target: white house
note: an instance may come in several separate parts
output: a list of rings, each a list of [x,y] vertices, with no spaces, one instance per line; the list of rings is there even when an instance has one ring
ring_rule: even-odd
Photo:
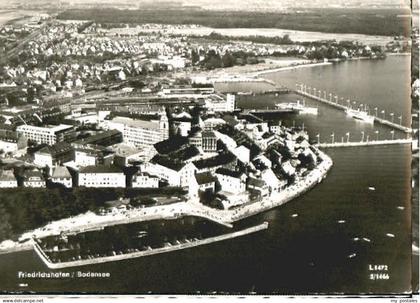
[[[112,188],[121,187],[126,187],[126,178],[124,173],[118,168],[114,166],[100,165],[96,166],[88,166],[81,169],[79,173],[79,186],[90,187],[114,187]]]
[[[261,175],[261,179],[268,185],[270,191],[273,192],[279,192],[287,185],[287,181],[284,179],[280,180],[275,174],[271,168],[263,171]]]
[[[251,189],[258,191],[262,197],[269,195],[270,189],[269,191],[269,187],[264,180],[255,178],[253,177],[249,177],[248,180],[248,188]]]
[[[236,171],[229,170],[224,168],[218,168],[216,171],[216,176],[221,187],[221,190],[224,191],[231,193],[235,193],[238,194],[244,192],[246,189],[246,181],[247,177],[244,173]]]
[[[46,187],[46,183],[43,177],[41,172],[37,170],[33,170],[29,171],[26,171],[24,174],[24,179],[23,183],[24,187],[32,187],[37,188],[42,187]]]
[[[27,141],[26,137],[22,136],[15,135],[12,135],[8,136],[1,136],[0,139],[0,150],[3,151],[3,155],[7,154],[9,153],[13,155],[17,153],[18,151],[27,147]]]
[[[67,162],[73,160],[74,156],[74,152],[72,147],[69,143],[65,142],[60,142],[51,146],[46,146],[34,153],[34,164],[44,167],[46,166],[51,167],[58,164]]]
[[[75,148],[74,155],[74,164],[77,166],[82,167],[100,165],[100,164],[107,165],[111,164],[115,153],[106,150],[102,148],[87,146],[85,147],[79,146]]]
[[[168,182],[169,186],[181,187],[185,187],[189,186],[190,181],[194,176],[197,169],[193,163],[173,163],[168,161],[164,162],[160,157],[154,157],[151,161],[140,166],[140,171],[148,173],[156,176],[161,180]]]
[[[63,166],[58,166],[53,168],[51,176],[51,180],[52,182],[61,184],[68,188],[71,188],[73,183],[72,181],[72,177],[67,167]]]
[[[135,188],[155,188],[159,187],[159,178],[155,176],[152,176],[146,173],[138,173],[134,175],[133,176],[132,183],[132,187]]]
[[[296,170],[294,166],[293,166],[289,160],[284,162],[283,161],[282,166],[281,164],[283,170],[287,175],[291,176],[295,174]]]
[[[244,146],[242,145],[239,146],[232,150],[231,151],[239,160],[246,164],[250,162],[250,150]]]
[[[9,170],[0,170],[0,188],[13,188],[18,186],[17,181],[13,173],[13,171]]]

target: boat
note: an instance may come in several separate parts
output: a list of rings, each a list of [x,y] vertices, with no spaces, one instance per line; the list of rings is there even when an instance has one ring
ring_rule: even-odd
[[[301,104],[300,101],[295,102],[297,103],[280,103],[276,104],[276,107],[279,109],[284,109],[289,110],[298,111],[299,114],[308,114],[317,115],[318,113],[318,108],[316,107],[306,107],[305,104]]]
[[[361,240],[357,237],[354,237],[353,240],[354,241],[358,241]]]
[[[290,216],[294,218],[298,216],[298,214],[296,213]]]
[[[366,242],[371,242],[371,240],[369,238],[363,237],[363,240]]]
[[[337,222],[340,224],[342,224],[346,222],[345,220],[338,220]]]
[[[142,238],[146,236],[147,236],[147,232],[145,231],[140,231],[138,232],[136,237],[138,238]]]
[[[355,253],[348,255],[348,258],[354,258],[356,255],[356,253]]]
[[[28,287],[28,284],[26,283],[21,283],[20,282],[19,287]]]
[[[402,210],[404,210],[406,208],[402,206],[398,206],[397,209]]]
[[[248,91],[244,92],[240,91],[236,94],[241,95],[243,95],[248,96],[253,94],[253,92],[252,91]]]
[[[368,187],[368,189],[372,191],[376,190],[376,188],[372,186]]]
[[[391,233],[387,233],[386,236],[393,238],[395,237],[395,235]]]
[[[350,109],[346,109],[346,111],[345,111],[347,115],[352,117],[358,120],[360,120],[367,123],[373,124],[375,119],[374,116],[369,115],[367,112],[358,110]]]
[[[419,255],[419,247],[414,243],[412,243],[412,251],[415,255]]]

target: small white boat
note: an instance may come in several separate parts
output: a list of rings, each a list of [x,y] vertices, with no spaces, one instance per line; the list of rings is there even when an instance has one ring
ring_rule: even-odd
[[[398,206],[397,209],[402,210],[404,210],[406,208],[402,206]]]
[[[301,104],[300,101],[295,102],[297,103],[280,103],[276,104],[276,107],[279,109],[283,109],[296,111],[300,114],[308,114],[317,115],[318,113],[318,108],[316,107],[308,107],[304,105],[306,104]]]
[[[356,253],[355,253],[348,255],[348,258],[354,258],[356,255]]]
[[[298,215],[297,213],[296,213],[294,214],[293,214],[290,216],[294,218],[299,216]]]
[[[372,186],[367,188],[372,191],[376,190],[376,188]]]
[[[344,220],[339,220],[337,221],[339,224],[343,224],[347,222]]]
[[[371,242],[371,240],[369,238],[363,237],[363,240],[366,242]]]
[[[345,111],[347,115],[354,118],[355,119],[360,120],[367,123],[373,124],[375,119],[374,116],[370,116],[367,112],[358,110],[350,109],[348,109]]]
[[[241,95],[243,95],[248,96],[253,94],[253,92],[251,91],[240,91],[236,94]]]
[[[419,247],[417,246],[413,243],[412,244],[412,252],[417,255],[419,255]]]
[[[391,233],[387,233],[386,236],[393,238],[395,237],[395,235]]]
[[[20,287],[28,287],[28,284],[26,283],[21,283],[17,285]]]
[[[354,241],[358,241],[361,240],[357,237],[354,237],[353,240]]]

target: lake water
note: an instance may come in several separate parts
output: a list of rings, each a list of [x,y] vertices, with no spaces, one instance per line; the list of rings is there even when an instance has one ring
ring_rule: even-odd
[[[352,148],[330,149],[325,151],[333,158],[334,166],[324,181],[309,192],[283,206],[247,219],[239,224],[248,225],[269,221],[269,229],[252,235],[186,250],[142,258],[84,267],[61,270],[66,272],[89,271],[109,272],[112,277],[101,279],[78,278],[66,279],[17,279],[17,271],[49,271],[32,251],[0,256],[0,284],[2,289],[12,291],[121,293],[224,293],[243,294],[254,292],[262,294],[379,293],[399,293],[410,290],[411,272],[411,232],[410,185],[411,148],[407,145]],[[390,57],[383,61],[354,61],[327,67],[305,68],[294,71],[276,73],[266,77],[281,84],[290,85],[298,81],[322,88],[334,90],[337,94],[354,96],[367,103],[409,116],[410,103],[404,82],[409,78],[409,57]],[[361,131],[376,136],[375,130],[379,130],[379,136],[388,137],[390,129],[384,126],[368,125],[346,118],[345,114],[319,104],[319,116],[304,116],[292,115],[276,117],[288,125],[299,125],[304,124],[313,140],[317,133],[326,141],[334,131],[336,139],[351,131],[351,137],[360,140]],[[266,96],[242,96],[238,102],[241,107],[267,107],[279,102],[296,101],[297,95]],[[387,265],[389,280],[370,280],[370,265]],[[395,136],[405,137],[405,134],[396,131]],[[29,287],[19,287],[18,283],[27,283]],[[374,192],[368,187],[375,187]]]

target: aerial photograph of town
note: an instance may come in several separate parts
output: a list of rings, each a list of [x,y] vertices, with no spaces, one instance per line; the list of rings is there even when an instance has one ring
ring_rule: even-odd
[[[357,294],[391,295],[418,293],[418,209],[419,47],[418,2],[395,0],[270,0],[0,0],[0,294],[113,294],[276,295]]]

